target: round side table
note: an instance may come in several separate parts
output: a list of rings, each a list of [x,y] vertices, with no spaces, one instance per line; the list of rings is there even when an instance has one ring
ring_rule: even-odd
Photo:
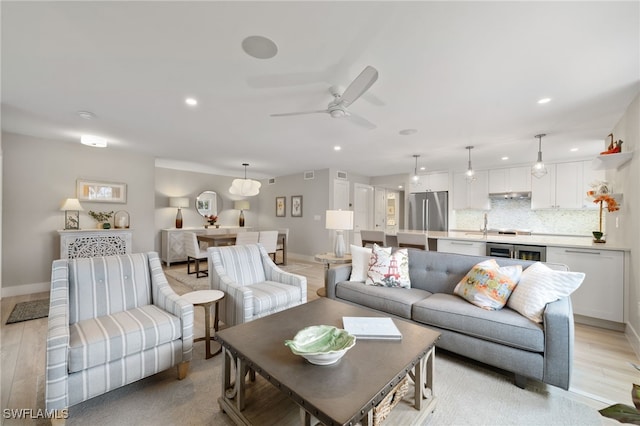
[[[325,253],[321,254],[316,254],[314,258],[316,261],[321,262],[325,264],[325,275],[324,279],[325,285],[324,287],[317,290],[317,295],[321,297],[326,297],[326,289],[328,278],[328,272],[332,264],[348,264],[352,262],[352,255],[349,253],[345,253],[343,257],[338,257],[333,253]]]
[[[218,354],[222,351],[222,346],[217,352],[212,355],[210,344],[212,337],[210,331],[210,318],[211,306],[215,303],[214,331],[218,332],[219,322],[219,309],[218,302],[224,298],[225,296],[224,292],[217,290],[200,290],[187,293],[181,296],[183,298],[195,306],[201,306],[204,308],[205,320],[205,336],[203,337],[194,339],[194,342],[205,341],[206,359],[208,359]]]

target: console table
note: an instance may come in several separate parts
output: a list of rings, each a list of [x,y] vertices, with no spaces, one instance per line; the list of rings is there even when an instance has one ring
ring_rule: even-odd
[[[90,230],[86,229],[84,230],[59,230],[60,240],[60,259],[66,259],[114,255],[127,254],[132,252],[132,231],[128,229]]]

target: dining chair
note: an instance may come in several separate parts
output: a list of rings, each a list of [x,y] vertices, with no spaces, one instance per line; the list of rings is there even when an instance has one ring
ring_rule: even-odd
[[[271,231],[259,231],[259,237],[258,242],[264,247],[266,251],[269,255],[275,262],[275,258],[278,240],[278,230],[273,230]]]
[[[423,250],[428,250],[428,243],[427,234],[421,233],[401,232],[397,232],[397,239],[399,247],[406,247],[415,248]]]
[[[259,232],[255,231],[244,231],[246,232],[241,232],[237,233],[235,246],[236,245],[242,245],[253,244],[258,243],[259,239]]]
[[[362,246],[366,248],[367,244],[373,246],[374,243],[382,246],[386,246],[386,240],[384,231],[370,230],[361,230],[360,233],[361,234]]]
[[[278,251],[282,252],[282,262],[275,264],[282,265],[286,265],[286,247],[288,243],[289,228],[279,228],[278,231],[278,236],[279,236],[277,245],[276,250],[276,256]]]
[[[184,246],[187,257],[187,273],[191,274],[195,273],[197,278],[208,276],[208,271],[200,271],[200,261],[208,259],[207,258],[206,248],[204,251],[200,246],[196,234],[192,232],[184,232]],[[195,271],[190,271],[191,261],[195,262]]]

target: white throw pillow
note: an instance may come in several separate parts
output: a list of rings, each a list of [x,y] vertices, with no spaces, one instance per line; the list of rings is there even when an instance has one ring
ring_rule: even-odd
[[[350,245],[350,249],[352,257],[352,267],[349,281],[365,281],[367,277],[367,273],[369,265],[369,260],[372,252],[372,248],[363,247],[355,245]]]
[[[559,271],[553,270],[538,261],[523,271],[519,282],[508,299],[507,306],[533,321],[537,323],[542,323],[543,312],[547,304],[568,296],[578,288],[585,278],[585,274],[580,272],[575,272]]]

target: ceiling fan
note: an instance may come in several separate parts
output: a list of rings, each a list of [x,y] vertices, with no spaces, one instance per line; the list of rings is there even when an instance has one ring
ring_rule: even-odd
[[[367,66],[345,90],[342,94],[337,86],[333,86],[328,89],[335,99],[329,103],[327,109],[310,111],[271,114],[272,117],[278,117],[300,115],[319,113],[327,113],[333,118],[348,117],[353,122],[369,129],[375,128],[376,126],[364,118],[347,110],[347,107],[353,103],[374,84],[378,77],[378,72],[373,66]]]

